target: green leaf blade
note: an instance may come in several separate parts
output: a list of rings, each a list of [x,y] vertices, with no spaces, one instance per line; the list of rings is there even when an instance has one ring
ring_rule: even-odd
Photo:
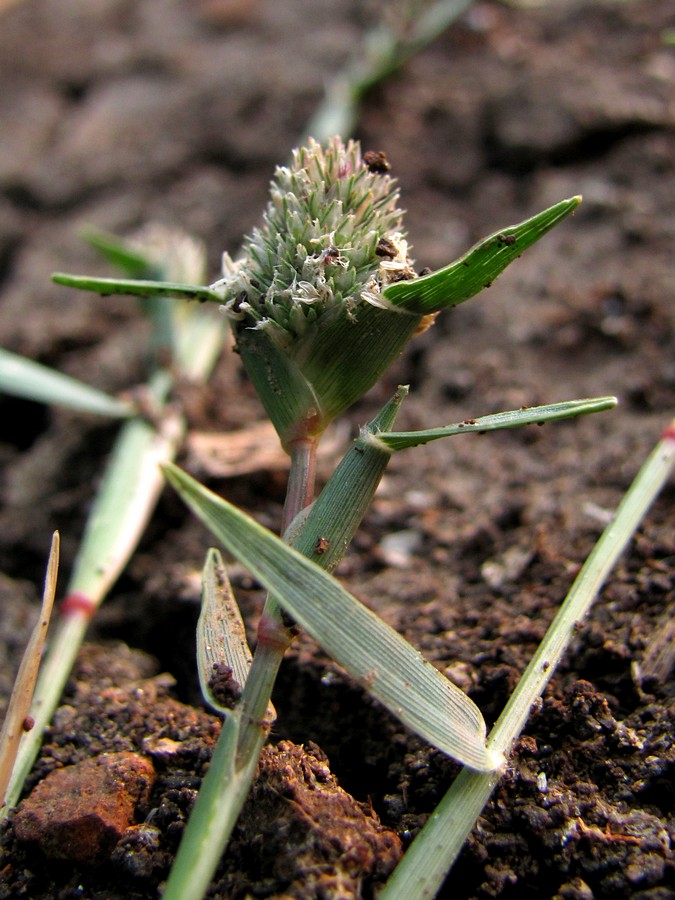
[[[566,401],[558,403],[498,413],[476,418],[467,419],[462,422],[442,427],[412,432],[381,432],[372,436],[371,441],[394,452],[424,444],[443,438],[463,434],[479,433],[521,427],[531,424],[541,425],[548,422],[561,420],[612,409],[617,405],[617,398],[612,396]]]
[[[97,293],[102,296],[117,295],[128,295],[142,297],[162,297],[221,303],[222,299],[218,293],[207,286],[158,281],[80,276],[57,272],[52,275],[52,281],[57,284],[81,290]]]
[[[492,771],[498,763],[485,745],[485,724],[479,710],[470,699],[421,656],[411,645],[343,588],[337,581],[239,510],[201,485],[177,467],[165,466],[167,478],[188,505],[232,554],[281,602],[284,607],[354,679],[414,731],[450,756],[478,771]]]
[[[458,305],[491,285],[495,278],[517,257],[578,207],[582,197],[576,196],[562,201],[517,225],[504,228],[477,243],[469,251],[447,266],[428,275],[409,281],[394,282],[382,291],[384,298],[394,306],[422,315],[426,315]]]
[[[93,228],[87,228],[83,235],[86,242],[100,253],[103,258],[123,272],[128,278],[135,279],[157,277],[161,275],[146,253],[132,246],[129,241],[102,230]]]

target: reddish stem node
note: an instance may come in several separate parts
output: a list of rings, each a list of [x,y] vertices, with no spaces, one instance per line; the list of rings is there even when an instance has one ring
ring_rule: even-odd
[[[283,653],[290,645],[294,635],[284,626],[283,622],[280,618],[267,616],[263,614],[259,622],[257,636],[257,643],[258,647],[265,646],[269,648],[275,647],[280,649]]]
[[[61,605],[61,614],[64,619],[77,614],[83,614],[88,620],[92,617],[97,608],[97,604],[88,596],[79,592],[72,592],[65,597]]]

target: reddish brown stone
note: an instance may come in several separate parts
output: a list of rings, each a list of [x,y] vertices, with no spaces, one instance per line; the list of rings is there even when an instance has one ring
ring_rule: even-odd
[[[15,819],[15,832],[20,841],[36,842],[47,856],[91,863],[98,861],[107,856],[127,827],[133,824],[137,805],[146,800],[156,776],[151,761],[135,753],[123,752],[104,754],[51,772],[18,807]]]

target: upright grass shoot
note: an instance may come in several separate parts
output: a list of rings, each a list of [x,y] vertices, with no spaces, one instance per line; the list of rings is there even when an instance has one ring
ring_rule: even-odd
[[[334,477],[302,521],[299,514],[313,501],[316,448],[327,426],[375,384],[412,337],[443,310],[464,302],[492,282],[515,258],[575,209],[581,198],[571,197],[519,224],[496,231],[439,272],[417,276],[403,229],[398,190],[383,155],[362,155],[358,143],[332,138],[325,148],[312,139],[294,152],[290,167],[277,167],[262,225],[245,238],[239,259],[224,256],[222,278],[208,286],[130,279],[118,282],[64,275],[55,276],[60,283],[99,292],[131,292],[142,296],[199,298],[218,301],[231,323],[238,353],[291,461],[282,529],[301,552],[287,546],[174,467],[164,466],[168,479],[234,555],[244,562],[270,591],[261,617],[255,653],[238,701],[226,715],[222,735],[165,891],[170,900],[184,896],[190,873],[200,872],[199,897],[205,892],[231,832],[266,735],[270,698],[278,668],[299,624],[308,630],[347,671],[409,726],[444,751],[478,771],[495,771],[503,758],[486,747],[484,719],[468,698],[420,658],[418,653],[325,573],[334,558],[325,551],[334,545],[336,560],[342,555],[373,493],[354,477]],[[365,459],[377,455],[382,471],[394,449],[466,431],[467,422],[415,435],[396,435],[383,420],[365,430],[353,450]],[[614,405],[613,397],[554,405],[538,411],[520,411],[486,419],[484,430],[596,411]],[[324,515],[334,495],[349,524],[326,520],[323,531],[314,531],[316,516]]]

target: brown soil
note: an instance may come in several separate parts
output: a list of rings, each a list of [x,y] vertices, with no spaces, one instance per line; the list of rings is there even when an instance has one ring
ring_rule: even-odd
[[[399,424],[415,428],[545,401],[613,393],[621,399],[617,411],[561,425],[439,443],[397,455],[339,574],[350,588],[470,694],[493,723],[604,523],[675,409],[672,294],[675,192],[675,56],[663,37],[675,20],[674,0],[571,0],[565,3],[476,2],[455,27],[367,97],[356,131],[366,148],[386,151],[400,181],[418,266],[439,267],[481,237],[576,192],[585,195],[581,210],[522,258],[485,294],[440,320],[413,344],[385,380],[346,417],[352,429],[369,418],[399,382],[412,385]],[[176,224],[207,240],[214,278],[222,249],[232,250],[261,213],[273,165],[285,160],[321,97],[322,85],[354,51],[378,4],[214,0],[186,3],[158,0],[24,0],[3,11],[0,32],[0,236],[1,344],[113,392],[132,387],[142,375],[146,327],[132,301],[79,296],[49,283],[52,270],[109,273],[78,236],[85,223],[124,234],[150,220]],[[531,718],[503,779],[442,892],[447,898],[674,898],[673,729],[675,698],[671,625],[675,564],[671,485],[657,501]],[[0,856],[0,898],[157,898],[220,726],[198,697],[194,653],[198,579],[208,536],[168,490],[135,558],[100,612],[27,787],[42,791],[4,826]],[[218,875],[212,897],[370,897],[457,774],[456,765],[408,733],[301,636],[283,667],[274,701],[278,716],[254,791]],[[89,418],[5,397],[0,400],[2,693],[6,697],[35,612],[51,532],[61,531],[64,585],[114,428]],[[189,407],[193,431],[225,432],[263,419],[259,404],[228,351],[209,386]],[[130,786],[123,813],[104,804],[87,819],[53,801],[48,777],[71,766],[86,784],[93,758]],[[185,454],[179,461],[271,528],[279,525],[284,485],[282,465],[238,477],[209,475]],[[262,591],[235,565],[233,579],[253,641]]]

